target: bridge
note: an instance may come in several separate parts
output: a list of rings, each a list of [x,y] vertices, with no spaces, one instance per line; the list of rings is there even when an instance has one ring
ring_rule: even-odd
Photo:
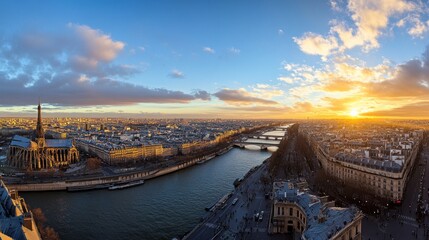
[[[260,146],[261,150],[266,150],[268,147],[273,146],[278,146],[278,144],[274,143],[264,143],[252,142],[240,141],[236,141],[238,142],[234,142],[233,146],[241,148],[243,148],[248,145]]]
[[[272,135],[249,135],[248,138],[258,139],[273,140],[281,140],[285,137],[284,136]]]
[[[242,134],[242,138],[243,137],[250,139],[256,139],[273,140],[277,140],[281,141],[285,136],[286,138],[286,132],[283,136],[279,135],[274,135],[262,133],[263,134]],[[271,131],[266,131],[269,132]]]
[[[274,128],[275,130],[273,131],[288,131],[286,130],[290,127],[286,126],[278,126]]]

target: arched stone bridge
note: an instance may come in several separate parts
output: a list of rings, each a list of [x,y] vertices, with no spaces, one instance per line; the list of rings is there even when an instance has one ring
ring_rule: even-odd
[[[234,142],[233,146],[243,148],[246,146],[251,145],[258,146],[262,149],[260,150],[266,150],[268,147],[273,146],[278,146],[278,144],[272,143],[266,143],[250,142],[245,142],[239,141],[241,142]]]

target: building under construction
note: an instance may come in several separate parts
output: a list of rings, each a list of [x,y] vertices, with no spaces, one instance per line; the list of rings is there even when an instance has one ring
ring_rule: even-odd
[[[13,167],[20,168],[18,169],[33,170],[55,168],[68,165],[79,161],[79,153],[73,143],[73,139],[45,139],[45,136],[42,124],[41,111],[41,107],[39,102],[38,109],[38,117],[34,140],[17,135],[14,136],[9,147],[8,154],[8,164]]]

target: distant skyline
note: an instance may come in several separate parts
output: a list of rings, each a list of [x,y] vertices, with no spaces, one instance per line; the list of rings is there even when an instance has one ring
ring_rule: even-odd
[[[386,0],[274,1],[31,1],[3,1],[0,13],[0,117],[15,116],[35,116],[39,96],[46,116],[71,117],[125,117],[248,118],[328,118],[361,117],[429,118],[429,4],[423,1]]]

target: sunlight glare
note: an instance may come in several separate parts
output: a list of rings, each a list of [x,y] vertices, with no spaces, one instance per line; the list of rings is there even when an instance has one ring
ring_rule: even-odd
[[[349,113],[349,114],[351,117],[355,117],[359,116],[359,111],[357,109],[353,108]]]

